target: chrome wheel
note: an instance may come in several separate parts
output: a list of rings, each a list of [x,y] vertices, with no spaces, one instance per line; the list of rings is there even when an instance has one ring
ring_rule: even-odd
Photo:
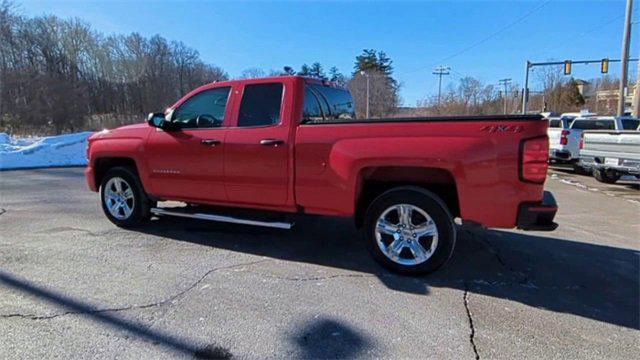
[[[104,198],[103,200],[110,214],[115,218],[119,220],[126,220],[132,215],[135,205],[134,198],[134,194],[131,186],[122,177],[114,177],[109,179],[104,188]]]
[[[375,231],[375,238],[378,246],[385,256],[394,262],[399,264],[412,266],[421,264],[428,260],[434,253],[438,244],[438,230],[436,225],[432,218],[423,210],[416,206],[408,204],[397,204],[386,209],[380,216],[377,221]]]

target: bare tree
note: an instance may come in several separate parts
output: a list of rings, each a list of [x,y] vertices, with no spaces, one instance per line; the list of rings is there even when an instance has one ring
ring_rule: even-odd
[[[496,86],[489,84],[485,84],[478,79],[471,77],[464,77],[456,84],[451,83],[446,88],[439,104],[436,96],[418,101],[417,108],[412,113],[412,115],[422,116],[437,115],[479,115],[502,114],[504,110],[504,102],[506,99],[507,105],[508,112],[516,112],[518,105],[518,88],[517,83],[513,85],[505,95],[502,91],[497,91]]]
[[[148,39],[136,33],[105,37],[94,30],[86,23],[78,19],[62,19],[52,16],[28,18],[17,14],[13,5],[6,0],[0,1],[0,131],[17,132],[37,132],[41,133],[73,131],[86,127],[100,128],[105,124],[116,125],[123,122],[139,121],[144,113],[163,109],[191,89],[205,83],[229,78],[223,69],[203,62],[197,51],[180,42],[170,42],[158,35]]]
[[[242,71],[241,75],[239,77],[240,79],[257,78],[265,77],[266,75],[265,71],[263,69],[252,67],[254,68],[248,68]]]

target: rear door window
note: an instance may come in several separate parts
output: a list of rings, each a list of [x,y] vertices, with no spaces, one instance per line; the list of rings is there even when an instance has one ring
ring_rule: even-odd
[[[592,120],[574,120],[571,126],[571,129],[590,130],[615,130],[615,125],[614,120],[598,120],[594,119]]]
[[[269,83],[267,84],[254,84],[245,86],[243,96],[240,107],[238,119],[238,127],[265,126],[280,124],[280,117],[283,92],[283,83]]]

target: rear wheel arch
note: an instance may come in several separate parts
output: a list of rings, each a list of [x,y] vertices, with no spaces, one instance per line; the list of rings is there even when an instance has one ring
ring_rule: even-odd
[[[363,225],[366,212],[371,203],[379,196],[386,192],[397,188],[406,187],[413,187],[416,189],[423,189],[433,193],[439,197],[444,203],[453,217],[460,217],[460,208],[457,187],[455,180],[452,173],[446,169],[429,167],[420,167],[390,166],[386,167],[364,168],[358,177],[357,189],[354,218],[357,227],[359,228]]]

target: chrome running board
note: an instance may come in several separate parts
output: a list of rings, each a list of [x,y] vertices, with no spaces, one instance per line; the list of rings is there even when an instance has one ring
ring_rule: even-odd
[[[221,222],[232,223],[247,225],[267,227],[283,229],[291,229],[294,224],[286,222],[271,222],[255,220],[244,219],[226,216],[201,213],[189,213],[181,211],[176,211],[159,208],[151,208],[150,211],[156,215],[165,215],[205,220]]]

